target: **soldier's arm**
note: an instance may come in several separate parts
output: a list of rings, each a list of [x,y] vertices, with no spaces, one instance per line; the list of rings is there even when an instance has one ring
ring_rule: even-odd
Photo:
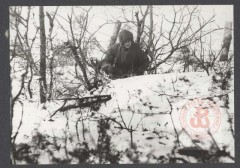
[[[116,46],[113,46],[109,48],[104,59],[101,61],[101,65],[103,65],[108,64],[113,65],[115,56],[115,52],[114,51]]]
[[[111,70],[114,60],[114,53],[112,48],[110,48],[107,52],[105,58],[101,61],[100,65],[100,69],[104,71],[104,72],[108,74],[110,73],[110,68]]]

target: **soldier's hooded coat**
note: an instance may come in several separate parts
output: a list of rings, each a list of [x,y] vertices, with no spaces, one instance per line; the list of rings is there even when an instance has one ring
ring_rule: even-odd
[[[139,44],[133,42],[133,34],[126,30],[124,30],[119,33],[119,43],[112,46],[111,46],[102,62],[101,61],[101,66],[107,65],[111,65],[111,72],[107,72],[105,73],[110,73],[114,79],[118,78],[122,78],[134,75],[142,75],[146,69],[149,63],[149,60],[146,54],[141,49]],[[124,42],[126,42],[127,41],[131,41],[132,43],[130,47],[131,48],[126,49],[124,46]]]

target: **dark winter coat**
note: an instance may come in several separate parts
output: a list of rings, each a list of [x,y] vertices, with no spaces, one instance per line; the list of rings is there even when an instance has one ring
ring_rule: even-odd
[[[130,31],[126,30],[122,30],[119,34],[119,43],[112,46],[110,48],[107,53],[106,57],[102,60],[101,65],[103,67],[108,67],[103,69],[106,73],[111,74],[114,79],[118,78],[122,78],[134,75],[142,75],[147,68],[148,64],[149,64],[149,60],[146,54],[143,52],[138,43],[134,43],[133,40],[133,35]],[[124,42],[126,42],[127,41],[131,41],[132,43],[130,47],[131,48],[126,49],[124,46]]]
[[[145,53],[143,52],[138,43],[132,43],[132,44],[128,50],[122,45],[118,43],[118,44],[113,45],[108,51],[106,57],[102,60],[101,65],[103,66],[107,64],[111,65],[112,69],[110,73],[112,74],[112,78],[122,78],[134,75],[143,75],[144,72],[147,68],[149,61],[149,60]]]

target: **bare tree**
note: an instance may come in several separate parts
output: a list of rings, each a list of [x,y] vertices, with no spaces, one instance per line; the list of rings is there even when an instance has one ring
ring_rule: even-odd
[[[94,70],[95,68],[92,63],[93,62],[88,56],[92,48],[97,47],[98,47],[98,43],[95,37],[95,35],[103,26],[107,24],[108,23],[104,23],[97,28],[94,32],[90,32],[88,31],[89,23],[90,17],[89,19],[89,14],[92,8],[93,7],[91,7],[87,9],[83,8],[80,8],[81,12],[81,14],[76,16],[75,9],[76,8],[72,8],[71,12],[67,19],[63,19],[68,23],[70,34],[66,29],[68,40],[65,44],[66,48],[69,48],[71,51],[77,67],[76,69],[80,69],[80,73],[78,73],[82,75],[78,75],[78,79],[82,82],[87,90],[91,90],[94,87],[91,81],[95,79],[95,74]],[[65,30],[64,26],[59,22],[58,22],[60,26],[63,30]]]
[[[10,13],[11,19],[10,24],[11,30],[13,34],[15,33],[14,39],[15,40],[10,43],[10,49],[11,63],[15,61],[19,64],[23,62],[22,66],[22,70],[25,72],[21,75],[21,85],[19,90],[16,95],[12,97],[11,106],[13,110],[13,108],[15,103],[19,98],[19,97],[22,93],[25,87],[25,82],[26,84],[27,83],[27,90],[29,93],[30,98],[32,98],[32,94],[31,87],[30,89],[33,74],[33,68],[35,68],[34,70],[38,72],[38,70],[33,60],[32,55],[32,49],[38,32],[38,28],[36,26],[36,32],[31,40],[28,36],[29,24],[30,12],[31,8],[29,7],[28,6],[27,17],[25,18],[21,17],[22,7],[13,7],[15,8],[10,8]],[[27,77],[28,73],[30,68],[30,78],[28,78]],[[12,73],[16,72],[15,71],[13,66],[12,69],[11,73]],[[18,69],[18,71],[22,71],[20,70]],[[26,82],[27,79],[29,80]],[[24,32],[24,34],[21,33]]]
[[[53,65],[54,59],[56,54],[55,54],[58,49],[56,50],[53,45],[53,41],[54,37],[52,37],[52,34],[54,26],[54,22],[58,9],[58,7],[56,7],[56,9],[52,16],[47,12],[46,13],[47,16],[49,20],[49,27],[50,25],[49,29],[48,40],[50,44],[50,48],[49,50],[51,51],[51,55],[49,55],[50,59],[49,66],[50,74],[50,78],[48,92],[48,98],[46,99],[50,100],[52,98],[53,90]]]
[[[32,98],[31,84],[33,77],[33,71],[38,72],[38,70],[34,61],[32,57],[32,49],[38,33],[38,29],[36,26],[36,31],[32,38],[30,39],[28,34],[29,28],[29,21],[30,17],[31,7],[28,7],[26,19],[22,15],[22,7],[14,7],[10,8],[10,26],[11,34],[14,34],[14,40],[10,42],[10,63],[17,64],[18,69],[16,71],[14,65],[11,69],[10,73],[12,74],[23,71],[23,73],[21,73],[19,90],[15,94],[11,92],[10,104],[12,105],[10,107],[11,123],[14,116],[14,108],[17,102],[18,102],[23,106],[20,99],[21,99],[21,94],[22,96],[25,91],[26,84],[27,82],[27,91],[29,94],[30,98]],[[11,125],[11,145],[12,143],[11,157],[13,164],[15,161],[14,155],[15,149],[15,141],[17,137],[22,124],[22,118],[19,124],[17,130],[14,134]],[[23,115],[23,110],[22,112],[22,117]],[[30,76],[27,75],[30,73]]]
[[[146,54],[149,54],[150,58],[153,58],[153,53],[155,49],[153,46],[153,21],[154,23],[153,18],[153,8],[151,4],[150,7],[150,19],[149,34],[148,43],[147,45]],[[155,68],[155,73],[157,73],[157,68]],[[154,58],[154,62],[156,65],[156,61]]]
[[[143,13],[141,9],[142,18],[140,20],[139,15],[139,11],[136,12],[135,15],[137,22],[137,37],[136,42],[139,43],[140,43],[141,37],[143,35],[145,23],[145,20],[149,10],[149,6],[148,5],[144,13]],[[152,11],[152,6],[151,9]]]
[[[163,15],[161,20],[158,15],[158,24],[154,19],[153,7],[151,5],[146,8],[145,12],[143,12],[141,6],[135,14],[136,21],[129,19],[126,15],[125,10],[122,10],[124,22],[121,23],[132,24],[137,28],[137,35],[136,42],[141,44],[141,46],[149,56],[151,58],[148,73],[157,73],[157,68],[161,65],[166,63],[169,64],[175,64],[177,61],[173,59],[174,54],[181,50],[183,48],[194,44],[213,32],[222,29],[217,26],[214,28],[209,30],[207,28],[210,24],[214,22],[214,15],[206,20],[200,15],[200,11],[198,6],[193,7],[185,6],[177,7],[173,6],[173,18],[169,19],[167,15]],[[164,30],[164,25],[169,25],[170,28],[168,30]],[[148,13],[149,15],[149,25],[146,21]],[[141,14],[142,18],[138,15]]]
[[[208,20],[204,20],[200,15],[199,17],[199,11],[197,6],[193,8],[187,7],[189,6],[185,6],[178,9],[173,6],[173,11],[174,15],[172,21],[168,20],[165,15],[160,26],[159,32],[153,33],[155,34],[153,42],[153,46],[154,50],[152,54],[151,61],[152,67],[148,70],[151,72],[164,63],[167,63],[173,55],[177,51],[181,50],[181,48],[191,45],[198,41],[202,38],[206,36],[219,29],[218,27],[214,29],[202,31],[206,26],[214,22],[214,16],[210,17]],[[170,25],[170,30],[163,31],[162,26],[165,22]],[[196,25],[196,22],[199,22],[198,27],[194,28],[193,29],[193,25]],[[164,43],[161,43],[161,38]]]
[[[227,22],[225,23],[224,34],[223,42],[222,51],[220,57],[220,61],[227,61],[228,59],[228,55],[231,42],[232,38],[232,22]]]
[[[45,32],[44,13],[44,8],[45,7],[41,6],[39,8],[39,14],[40,32],[40,42],[41,40],[40,49],[40,81],[39,79],[40,87],[40,101],[41,103],[45,103],[47,99],[46,96],[47,91],[46,74],[46,36]]]

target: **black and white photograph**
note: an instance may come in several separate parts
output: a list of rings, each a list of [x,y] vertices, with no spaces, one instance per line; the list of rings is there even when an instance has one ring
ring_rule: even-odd
[[[22,165],[37,164],[41,165],[64,164],[120,164],[217,163],[235,163],[234,84],[234,5],[98,5],[92,6],[9,6],[9,46],[10,80],[10,156],[10,165]]]

